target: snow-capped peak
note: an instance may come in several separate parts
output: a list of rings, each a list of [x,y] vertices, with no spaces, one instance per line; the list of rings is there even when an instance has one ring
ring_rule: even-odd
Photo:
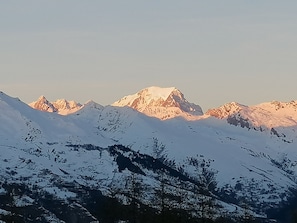
[[[162,183],[159,176],[166,180],[166,191],[170,191],[173,199],[176,193],[184,198],[182,203],[175,203],[176,199],[170,200],[167,204],[179,205],[187,211],[209,196],[216,204],[217,213],[213,216],[227,215],[239,219],[241,207],[245,218],[247,212],[245,202],[249,203],[249,209],[265,220],[267,213],[277,210],[294,196],[291,189],[297,188],[296,147],[297,117],[295,103],[271,102],[249,107],[233,102],[227,104],[216,110],[232,114],[226,117],[227,122],[234,125],[242,125],[242,129],[227,124],[224,120],[208,119],[192,122],[180,119],[165,122],[139,114],[132,109],[108,106],[103,107],[90,100],[82,109],[73,115],[67,117],[54,114],[35,111],[16,98],[12,98],[0,92],[0,134],[1,148],[0,195],[0,219],[7,208],[12,214],[7,215],[7,219],[24,211],[34,212],[42,210],[46,213],[75,213],[77,207],[85,212],[80,222],[96,222],[91,219],[85,219],[84,216],[92,216],[93,204],[99,209],[104,203],[98,202],[98,193],[104,199],[115,198],[114,193],[120,197],[119,202],[123,201],[125,210],[127,203],[131,197],[128,182],[130,176],[135,177],[143,188],[140,202],[157,213],[156,204],[151,201]],[[148,95],[151,89],[130,96],[133,100],[130,107],[145,106],[144,111],[154,115],[166,115],[170,117],[191,115],[199,106],[189,103],[178,89],[155,91]],[[71,222],[72,218],[66,219],[64,214],[57,214],[57,219],[41,222]],[[52,105],[43,95],[38,102]],[[56,205],[41,206],[48,201],[48,196]],[[209,180],[218,184],[211,190]],[[255,126],[259,126],[260,131],[249,131]],[[263,124],[272,128],[263,130]],[[67,100],[59,100],[59,104],[63,104]],[[194,196],[192,188],[198,188]],[[168,160],[174,164],[167,164]],[[146,99],[150,99],[148,105]],[[78,212],[76,216],[84,212]],[[267,222],[271,222],[267,216]]]
[[[38,101],[48,101],[44,95],[41,95],[38,99]]]
[[[224,119],[230,124],[247,128],[252,128],[256,130],[265,131],[269,131],[273,134],[279,137],[283,137],[286,142],[291,142],[295,137],[296,139],[295,133],[297,129],[297,101],[285,102],[273,101],[251,106],[247,106],[239,104],[234,102],[226,104],[218,108],[208,110],[206,114],[217,118]]]
[[[178,90],[176,88],[172,87],[168,88],[164,88],[153,86],[141,90],[135,94],[126,96],[121,99],[118,101],[112,104],[114,106],[119,106],[121,107],[126,106],[135,107],[135,105],[132,105],[134,101],[138,98],[143,98],[147,104],[151,103],[152,101],[156,101],[160,99],[164,100],[165,101],[174,90]]]
[[[54,102],[53,101],[53,106],[57,109],[59,114],[65,115],[78,111],[82,106],[81,104],[74,101],[68,101],[64,99],[59,99]]]
[[[161,98],[161,99],[165,100],[169,97],[172,92],[177,91],[179,90],[174,87],[164,88],[153,86],[152,87],[146,88],[139,92],[139,94],[145,95],[147,97],[151,100],[157,100]]]
[[[231,102],[226,104],[225,104],[219,107],[220,108],[209,109],[205,114],[207,115],[214,116],[214,117],[222,119],[228,117],[228,116],[233,114],[241,110],[247,106],[240,104],[236,102]]]
[[[295,100],[288,102],[272,101],[273,102],[262,103],[258,105],[258,106],[266,110],[268,110],[272,112],[281,113],[286,112],[284,113],[293,112],[295,114],[296,114],[297,108],[297,101],[293,101]]]
[[[192,118],[195,116],[199,116],[203,114],[201,107],[192,103],[190,103],[185,99],[183,94],[175,87],[164,88],[153,86],[141,90],[135,94],[126,96],[111,105],[116,106],[122,107],[127,106],[139,111],[149,116],[156,117],[160,119],[168,119],[180,116],[187,118]]]
[[[45,95],[44,97],[43,95],[39,97],[37,101],[31,103],[28,105],[35,109],[42,111],[53,112],[57,112],[57,110],[52,103],[48,101],[45,97]]]
[[[28,105],[35,109],[48,112],[56,112],[62,115],[66,115],[78,111],[82,106],[81,104],[74,101],[68,101],[64,99],[59,99],[53,102],[49,102],[45,97],[46,96],[40,96],[37,101],[31,103]]]

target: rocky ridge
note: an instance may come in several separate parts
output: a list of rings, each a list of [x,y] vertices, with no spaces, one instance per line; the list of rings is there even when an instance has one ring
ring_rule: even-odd
[[[68,101],[64,99],[59,99],[53,102],[49,102],[45,97],[46,96],[40,96],[37,101],[35,101],[29,104],[32,108],[42,111],[51,112],[55,112],[59,114],[64,115],[70,114],[75,112],[82,108],[82,106],[81,104],[74,101]]]
[[[169,88],[150,87],[141,90],[135,94],[123,97],[123,98],[113,103],[112,105],[122,107],[127,106],[132,108],[136,110],[149,116],[158,118],[164,120],[173,118],[178,117],[183,117],[187,119],[194,119],[204,114],[200,106],[193,103],[189,103],[184,96],[178,89],[173,87]]]

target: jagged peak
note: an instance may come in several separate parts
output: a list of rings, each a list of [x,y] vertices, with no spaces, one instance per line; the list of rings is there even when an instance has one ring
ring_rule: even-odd
[[[99,104],[96,102],[92,100],[89,100],[82,106],[87,107],[91,107],[102,108],[105,106],[103,106],[100,104]]]
[[[122,107],[127,106],[135,109],[147,115],[155,117],[162,119],[166,119],[173,118],[179,116],[183,116],[187,117],[192,116],[199,116],[203,114],[201,107],[192,103],[189,103],[184,97],[180,90],[175,87],[162,88],[162,87],[153,86],[151,87],[145,88],[139,91],[135,94],[126,96],[111,105],[116,106]]]
[[[130,95],[128,95],[113,103],[112,105],[114,106],[118,106],[122,107],[123,106],[127,106],[134,107],[133,104],[133,103],[136,99],[141,98],[143,103],[148,104],[149,104],[153,101],[163,100],[164,102],[172,93],[172,92],[178,90],[174,87],[172,87],[164,88],[155,86],[151,86],[143,89],[134,94]]]
[[[228,116],[237,112],[248,106],[246,106],[241,104],[237,102],[229,102],[217,108],[211,109],[210,109],[204,114],[216,117],[221,119],[224,118],[228,117]]]
[[[244,107],[248,107],[245,105],[241,104],[237,102],[233,102],[235,101],[231,102],[225,104],[220,107],[222,107],[228,110],[228,109],[231,110],[235,108],[236,109],[240,109]]]
[[[85,105],[90,104],[96,103],[96,102],[92,100],[87,100],[89,101],[86,101]]]
[[[36,100],[38,101],[34,101],[28,105],[35,109],[43,111],[54,112],[56,112],[56,110],[51,102],[48,101],[44,95],[42,95]]]
[[[145,93],[148,97],[149,95],[152,99],[156,99],[163,98],[161,99],[166,100],[174,91],[178,91],[180,92],[177,88],[173,87],[169,87],[165,88],[155,86],[151,86],[151,87],[146,88],[138,92],[138,94],[142,94]]]
[[[78,108],[82,106],[81,104],[76,102],[72,100],[73,101],[69,101],[65,99],[59,99],[54,102],[53,103],[54,106],[58,109],[74,109]]]
[[[35,101],[30,103],[29,105],[32,107],[36,106],[38,104],[43,104],[41,103],[46,104],[51,104],[48,100],[44,95],[42,95]]]
[[[65,99],[58,99],[54,102],[57,103],[66,103],[71,102]]]
[[[297,101],[295,100],[293,100],[289,102],[273,101],[269,103],[274,106],[276,110],[283,109],[283,108],[292,107],[297,108]],[[265,104],[264,102],[263,104]]]
[[[38,99],[38,100],[28,104],[30,106],[35,109],[48,112],[56,112],[62,115],[66,115],[74,112],[81,108],[82,106],[81,104],[74,101],[69,101],[65,99],[57,99],[56,101],[52,102],[48,101],[46,97],[43,95],[41,95]]]
[[[43,95],[41,95],[38,99],[37,101],[42,100],[47,100],[45,96]]]

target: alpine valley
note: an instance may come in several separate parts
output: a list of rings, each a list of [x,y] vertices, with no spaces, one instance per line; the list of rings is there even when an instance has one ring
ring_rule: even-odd
[[[103,106],[92,101],[82,104],[61,99],[51,103],[43,96],[29,105],[0,92],[0,222],[68,222],[132,223],[219,222],[277,222],[282,223],[297,222],[297,101],[285,102],[272,101],[252,106],[248,106],[233,102],[203,112],[200,106],[187,101],[182,93],[176,88],[149,87],[131,95],[127,96],[108,106]]]

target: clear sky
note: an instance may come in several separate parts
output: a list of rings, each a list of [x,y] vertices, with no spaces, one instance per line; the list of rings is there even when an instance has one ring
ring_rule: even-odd
[[[274,100],[288,101],[297,99],[297,0],[183,0],[113,0],[108,1],[92,0],[19,0],[15,1],[0,1],[0,69],[1,75],[0,90],[27,103],[34,101],[41,95],[45,95],[51,101],[62,98],[83,103],[91,99],[103,105],[110,104],[126,95],[135,93],[140,89],[151,86],[170,87],[174,86],[181,90],[189,101],[200,105],[205,112],[208,108],[217,107],[227,102],[234,101],[248,105]]]

